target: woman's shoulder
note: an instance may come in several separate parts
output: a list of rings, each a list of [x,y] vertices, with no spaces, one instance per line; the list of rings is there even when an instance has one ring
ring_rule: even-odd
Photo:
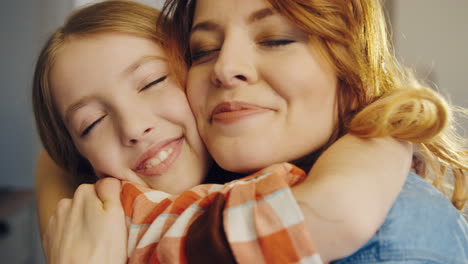
[[[441,192],[426,180],[411,171],[398,197],[388,215],[384,223],[378,232],[379,244],[387,249],[381,251],[382,257],[390,257],[395,253],[399,252],[409,257],[420,258],[434,261],[439,260],[443,263],[463,263],[461,261],[468,259],[468,225],[464,217]]]
[[[384,222],[374,237],[367,242],[362,248],[352,255],[335,263],[370,263],[390,261],[394,263],[465,263],[468,258],[468,224],[462,215],[441,192],[420,176],[414,173],[410,173],[397,199],[394,203]]]
[[[460,215],[459,211],[455,208],[447,197],[438,189],[425,179],[413,172],[410,172],[407,177],[406,181],[394,205],[395,210],[407,207],[414,209],[418,208],[422,210],[429,207],[433,208],[429,211],[436,214],[438,214],[443,212],[451,214]],[[437,210],[442,210],[439,212],[435,211]]]

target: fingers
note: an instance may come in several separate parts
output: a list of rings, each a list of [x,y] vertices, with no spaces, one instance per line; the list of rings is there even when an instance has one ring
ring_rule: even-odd
[[[55,215],[56,215],[59,217],[66,217],[71,206],[72,200],[67,198],[63,198],[65,199],[61,199],[57,205],[56,211]]]
[[[121,190],[121,181],[114,178],[108,177],[100,180],[96,183],[95,187],[97,195],[102,202],[105,210],[112,208],[121,208],[120,194]]]
[[[52,259],[55,260],[59,258],[58,256],[60,245],[63,244],[63,238],[61,230],[63,230],[65,225],[68,223],[72,205],[72,200],[64,198],[60,200],[57,205],[55,212],[55,214],[50,217],[44,237],[42,242],[44,254],[49,263],[56,263],[55,261],[51,261]]]
[[[94,184],[84,184],[79,186],[74,195],[73,199],[63,199],[59,201],[54,215],[50,218],[44,235],[43,246],[46,259],[48,264],[73,263],[87,263],[91,264],[112,263],[124,263],[127,258],[126,249],[127,234],[123,210],[120,204],[120,181],[113,179],[106,179],[95,186]],[[111,210],[104,209],[106,205],[113,209]],[[115,204],[120,206],[113,206]]]
[[[97,196],[94,184],[81,184],[76,190],[74,194],[72,202],[72,206],[73,214],[84,215],[83,212],[90,209],[93,210],[98,209],[102,209],[102,202],[98,196]]]
[[[52,236],[53,232],[51,227],[56,226],[56,219],[55,215],[54,215],[50,217],[46,228],[42,239],[42,246],[45,258],[49,261],[46,263],[50,263],[49,259],[51,258],[51,253],[50,253],[52,246],[53,239]]]

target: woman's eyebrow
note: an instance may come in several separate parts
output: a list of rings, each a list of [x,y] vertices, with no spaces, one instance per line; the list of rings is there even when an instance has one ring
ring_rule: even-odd
[[[275,13],[269,8],[263,8],[253,13],[248,17],[247,22],[249,24],[251,24],[258,21],[274,15]]]
[[[220,27],[219,25],[211,21],[205,21],[198,23],[192,27],[191,34],[192,34],[197,31],[218,31]]]
[[[263,8],[252,13],[247,19],[247,24],[251,24],[258,21],[266,18],[271,16],[275,14],[270,8]],[[191,34],[192,34],[197,31],[215,31],[219,30],[220,26],[216,23],[212,21],[208,20],[197,23],[193,26],[191,30]]]

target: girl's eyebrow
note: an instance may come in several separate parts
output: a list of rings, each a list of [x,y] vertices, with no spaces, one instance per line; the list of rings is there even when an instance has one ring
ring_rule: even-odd
[[[86,96],[84,97],[83,97],[76,102],[73,103],[68,106],[65,111],[64,119],[66,123],[69,122],[69,121],[73,114],[74,113],[79,109],[86,105],[88,102],[94,99],[94,96]]]
[[[120,74],[123,76],[127,76],[134,72],[140,67],[145,64],[148,63],[155,61],[162,61],[166,62],[167,60],[165,57],[161,56],[150,55],[146,55],[139,58],[134,62],[124,69],[122,73]],[[93,100],[95,96],[85,96],[78,100],[78,101],[71,104],[66,108],[64,118],[65,122],[68,122],[74,112],[86,105],[88,102]]]
[[[251,24],[258,21],[266,18],[271,16],[275,14],[272,9],[268,8],[264,8],[253,12],[247,19],[247,24]],[[197,23],[193,26],[191,30],[191,34],[192,34],[197,31],[218,31],[220,27],[218,24],[212,21],[208,20]]]
[[[167,61],[165,57],[161,56],[150,55],[146,55],[141,57],[131,64],[126,68],[124,70],[121,75],[123,76],[127,76],[134,72],[140,67],[145,64],[154,61],[162,61],[166,62]]]

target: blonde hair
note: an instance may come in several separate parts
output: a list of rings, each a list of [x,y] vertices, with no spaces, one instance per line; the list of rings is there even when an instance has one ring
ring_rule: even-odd
[[[454,187],[451,198],[455,208],[462,209],[468,197],[466,174],[468,167],[468,160],[466,148],[466,139],[457,136],[454,126],[453,113],[455,107],[447,103],[440,95],[416,80],[411,73],[399,64],[396,59],[389,41],[383,9],[379,0],[297,0],[293,1],[275,0],[266,0],[274,9],[304,31],[308,33],[324,57],[329,60],[334,67],[339,81],[338,97],[339,119],[335,132],[330,141],[322,150],[345,133],[352,133],[363,138],[368,138],[389,136],[417,143],[419,156],[426,166],[420,173],[423,178],[432,178],[432,183],[444,192],[447,173],[449,169],[454,178]],[[177,47],[189,63],[187,44],[196,2],[192,0],[167,0],[163,10],[166,15],[161,22],[168,32],[173,32],[170,47]],[[466,114],[465,108],[460,111]]]
[[[72,13],[62,27],[58,28],[47,41],[38,58],[34,73],[32,94],[34,111],[36,123],[40,137],[47,152],[58,165],[70,172],[76,184],[87,182],[92,182],[96,180],[93,170],[89,163],[77,150],[54,104],[50,86],[50,73],[59,50],[69,41],[76,37],[85,37],[93,34],[108,33],[123,33],[151,39],[165,48],[164,37],[155,24],[160,12],[151,7],[132,1],[107,1],[87,6]]]

